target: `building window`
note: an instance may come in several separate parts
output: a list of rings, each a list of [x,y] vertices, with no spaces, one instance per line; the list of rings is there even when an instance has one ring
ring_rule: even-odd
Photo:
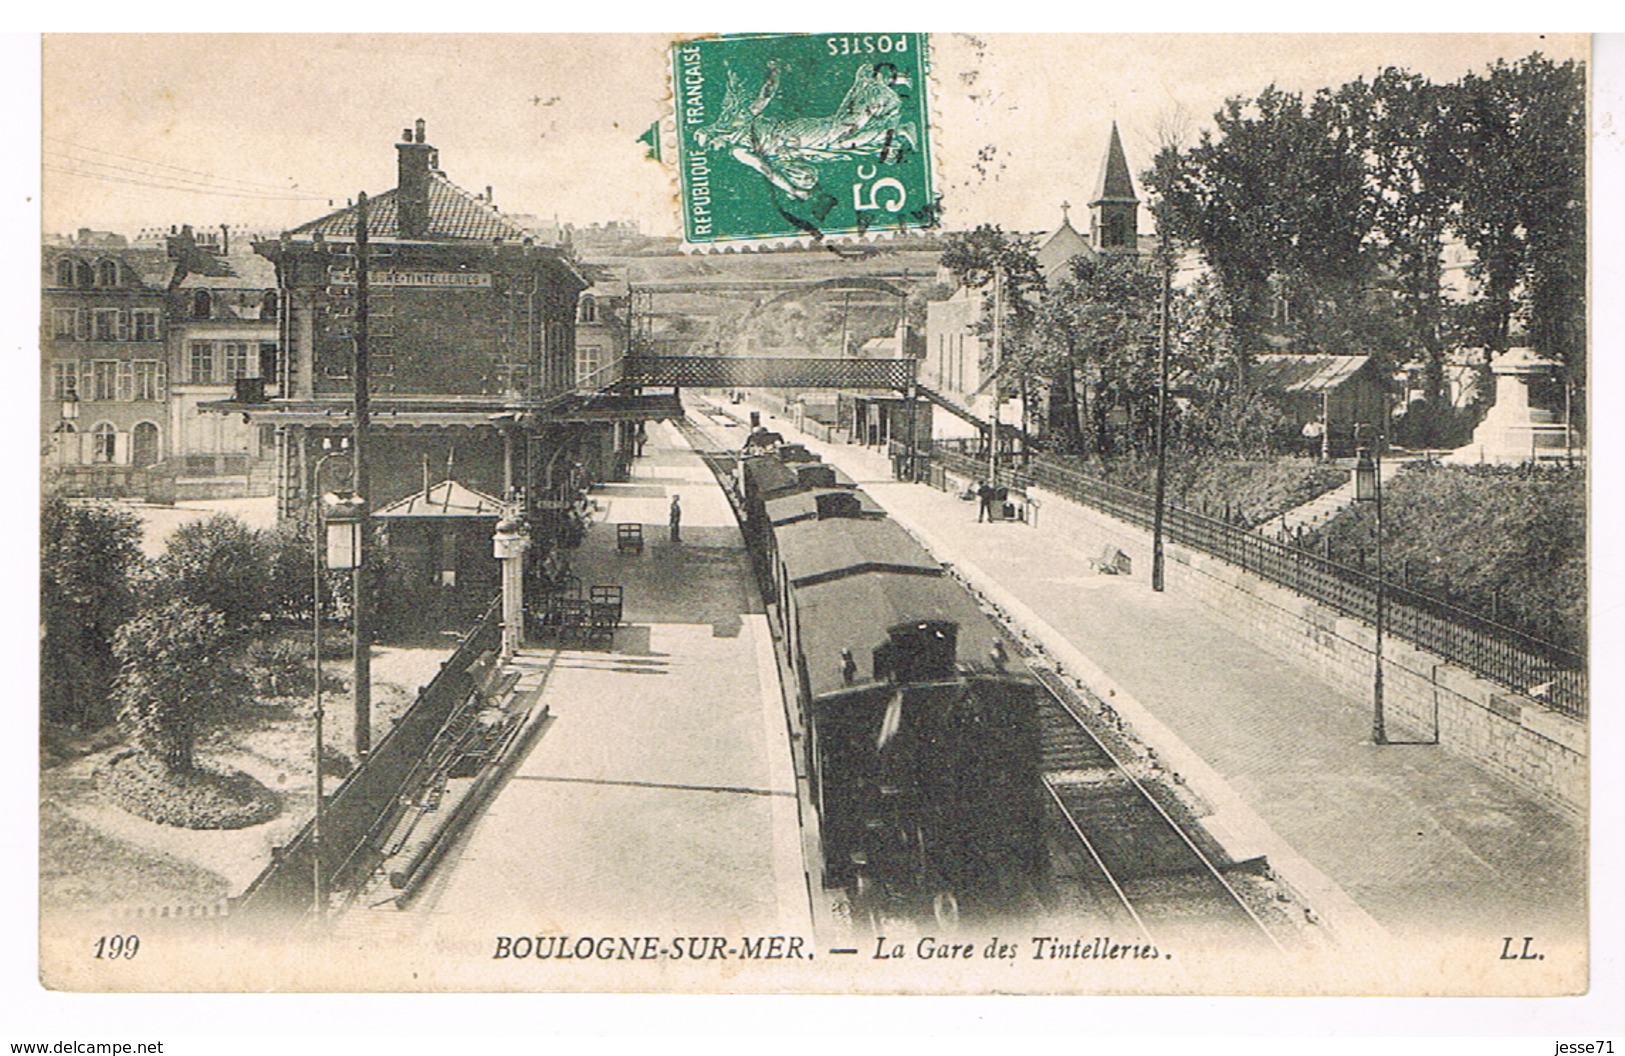
[[[597,323],[597,316],[596,300],[593,295],[583,294],[580,299],[579,318],[580,323]]]
[[[266,291],[261,300],[261,310],[260,319],[265,320],[273,320],[277,318],[278,310],[278,296],[276,291]]]
[[[128,362],[120,362],[117,367],[116,380],[116,399],[127,402],[133,399],[134,384],[132,364]]]
[[[159,361],[136,361],[132,364],[133,386],[133,399],[137,401],[155,402],[164,399],[163,363]]]
[[[160,434],[156,424],[144,421],[137,424],[132,431],[131,454],[131,461],[134,466],[141,467],[152,465],[158,462],[160,457]]]
[[[109,464],[115,462],[117,450],[117,433],[115,428],[110,422],[97,423],[93,430],[92,461],[96,463]]]
[[[223,380],[230,382],[240,378],[256,376],[250,366],[257,366],[258,347],[244,342],[227,342],[222,345],[225,375]]]
[[[87,262],[75,260],[73,264],[74,270],[74,285],[83,288],[89,288],[93,286],[93,271]]]
[[[96,309],[92,311],[93,323],[92,338],[97,341],[113,341],[118,340],[120,313],[118,309]]]
[[[119,270],[118,261],[111,259],[104,259],[97,264],[97,285],[105,287],[119,287]]]
[[[60,287],[70,287],[74,285],[74,261],[70,258],[59,258],[56,264],[56,285]]]
[[[601,365],[601,347],[594,345],[578,346],[576,361],[577,380],[578,384],[594,384],[596,374]]]
[[[195,384],[208,384],[214,381],[214,345],[209,342],[195,341],[188,344],[189,359],[188,382]]]
[[[66,308],[53,309],[53,333],[56,338],[72,339],[76,332],[76,309]]]
[[[113,360],[97,360],[92,362],[92,383],[89,398],[93,400],[115,400],[119,362]]]
[[[200,289],[194,292],[192,300],[192,318],[203,320],[211,318],[212,299],[209,291]]]
[[[77,361],[58,361],[53,364],[53,398],[59,400],[78,400],[79,365]]]
[[[132,339],[136,341],[155,341],[160,339],[159,323],[160,319],[160,312],[156,309],[137,309],[132,311]]]
[[[1125,218],[1118,214],[1113,214],[1107,218],[1106,227],[1106,246],[1119,247],[1127,245]]]

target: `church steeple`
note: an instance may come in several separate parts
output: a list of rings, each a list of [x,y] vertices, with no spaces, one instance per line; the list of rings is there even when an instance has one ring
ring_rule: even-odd
[[[1090,203],[1090,238],[1093,248],[1102,252],[1137,252],[1137,217],[1139,200],[1136,195],[1117,126],[1113,120],[1108,146],[1101,166],[1100,177],[1095,198]]]

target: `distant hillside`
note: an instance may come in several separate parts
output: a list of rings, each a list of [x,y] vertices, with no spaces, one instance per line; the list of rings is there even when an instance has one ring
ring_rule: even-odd
[[[652,338],[665,354],[699,351],[741,354],[764,348],[796,349],[807,355],[839,355],[843,331],[849,347],[896,332],[898,300],[882,291],[844,292],[808,289],[816,284],[844,278],[880,279],[907,290],[913,303],[935,282],[941,246],[935,240],[913,239],[809,249],[740,252],[582,257],[592,268],[609,268],[625,276],[635,298],[634,311],[648,314]],[[923,324],[923,310],[910,303],[912,325]]]

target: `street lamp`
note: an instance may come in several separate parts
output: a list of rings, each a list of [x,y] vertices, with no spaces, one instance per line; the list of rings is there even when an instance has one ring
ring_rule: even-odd
[[[315,913],[318,918],[325,915],[327,901],[322,859],[322,826],[324,806],[324,777],[322,767],[323,727],[321,621],[323,539],[325,533],[328,568],[336,570],[354,567],[355,531],[346,534],[341,528],[346,522],[343,510],[337,506],[328,519],[324,534],[324,503],[320,489],[321,474],[328,461],[336,457],[348,457],[348,440],[341,437],[336,448],[330,449],[317,460],[312,477],[312,624],[313,664],[315,813],[312,827],[313,861],[313,896]]]
[[[1360,502],[1374,502],[1376,519],[1375,540],[1377,584],[1375,610],[1375,661],[1373,691],[1373,742],[1379,746],[1387,743],[1384,718],[1383,647],[1386,595],[1383,562],[1383,513],[1381,479],[1381,451],[1382,437],[1378,436],[1374,444],[1364,442],[1365,424],[1356,427],[1359,443],[1354,471],[1355,499]]]

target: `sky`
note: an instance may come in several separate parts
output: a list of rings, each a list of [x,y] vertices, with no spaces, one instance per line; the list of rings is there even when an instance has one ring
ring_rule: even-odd
[[[47,35],[43,49],[43,230],[62,233],[84,227],[132,233],[140,227],[231,222],[273,232],[321,215],[364,190],[373,195],[395,186],[395,144],[402,128],[423,117],[448,177],[472,192],[491,186],[501,209],[574,223],[633,220],[651,235],[678,233],[673,170],[645,158],[636,137],[670,112],[666,54],[672,35]],[[1586,38],[1507,34],[1286,36],[982,35],[935,34],[932,38],[933,142],[947,227],[967,227],[985,221],[1034,232],[1057,226],[1062,200],[1082,209],[1093,193],[1112,120],[1117,122],[1136,179],[1171,118],[1193,138],[1227,97],[1275,85],[1308,92],[1398,65],[1442,81],[1538,50],[1556,59],[1587,56]]]

